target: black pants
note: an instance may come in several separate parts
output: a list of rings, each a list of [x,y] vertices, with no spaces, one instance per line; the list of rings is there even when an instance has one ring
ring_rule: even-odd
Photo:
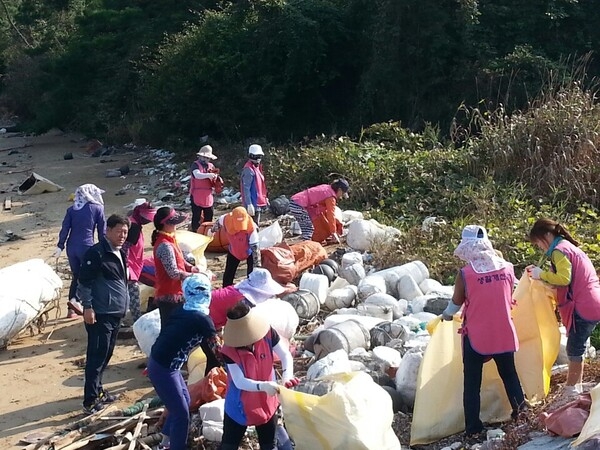
[[[514,362],[514,352],[510,352],[486,356],[479,354],[472,348],[469,338],[465,335],[463,339],[464,390],[463,395],[463,403],[465,418],[465,432],[468,434],[474,434],[483,431],[483,424],[480,419],[480,393],[482,378],[483,365],[488,358],[492,358],[497,366],[498,372],[502,380],[510,403],[514,412],[524,405],[524,396],[516,370]]]
[[[222,443],[220,449],[223,450],[236,450],[238,449],[247,427],[238,423],[225,413],[224,418]],[[255,426],[259,442],[260,450],[275,450],[276,446],[275,437],[277,422],[277,414],[274,414],[268,422],[262,425]]]
[[[223,288],[234,284],[234,280],[240,261],[234,256],[228,251],[223,277]],[[247,265],[247,276],[251,273],[253,269],[253,258],[252,254],[246,259]]]
[[[213,207],[203,207],[195,205],[192,198],[191,204],[192,214],[191,227],[193,232],[197,232],[198,229],[201,223],[206,222],[210,222],[213,220],[214,212]]]
[[[96,315],[96,323],[91,325],[86,323],[85,326],[88,337],[85,372],[84,397],[83,405],[87,406],[92,405],[100,395],[103,389],[102,382],[103,373],[112,357],[121,321],[121,317],[114,315]]]

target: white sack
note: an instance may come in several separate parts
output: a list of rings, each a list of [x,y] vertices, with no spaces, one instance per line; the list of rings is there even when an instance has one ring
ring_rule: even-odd
[[[133,325],[133,332],[140,348],[146,356],[150,356],[151,349],[159,334],[161,329],[160,318],[160,314],[158,309],[155,309],[150,312],[142,315]]]

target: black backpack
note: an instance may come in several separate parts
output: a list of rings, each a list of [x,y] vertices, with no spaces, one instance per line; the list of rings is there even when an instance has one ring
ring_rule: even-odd
[[[284,195],[282,195],[270,201],[270,211],[276,216],[280,216],[289,213],[289,199]]]

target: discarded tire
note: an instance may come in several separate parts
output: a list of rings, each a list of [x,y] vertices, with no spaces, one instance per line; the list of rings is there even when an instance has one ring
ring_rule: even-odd
[[[329,265],[320,263],[322,264],[315,266],[311,273],[325,275],[328,279],[330,284],[334,281],[336,277],[336,273],[333,268]]]
[[[335,275],[338,275],[339,271],[339,267],[338,263],[334,260],[330,258],[329,258],[322,260],[320,264],[323,265],[323,264],[326,265],[330,266],[334,271]]]

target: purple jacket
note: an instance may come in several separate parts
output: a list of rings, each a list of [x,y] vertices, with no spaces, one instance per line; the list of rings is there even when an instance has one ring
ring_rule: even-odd
[[[103,206],[88,202],[81,210],[74,210],[72,206],[67,209],[59,236],[57,247],[64,250],[65,242],[69,253],[69,247],[77,253],[80,249],[86,249],[94,245],[94,228],[97,232],[98,242],[104,237],[105,231],[105,219]]]

